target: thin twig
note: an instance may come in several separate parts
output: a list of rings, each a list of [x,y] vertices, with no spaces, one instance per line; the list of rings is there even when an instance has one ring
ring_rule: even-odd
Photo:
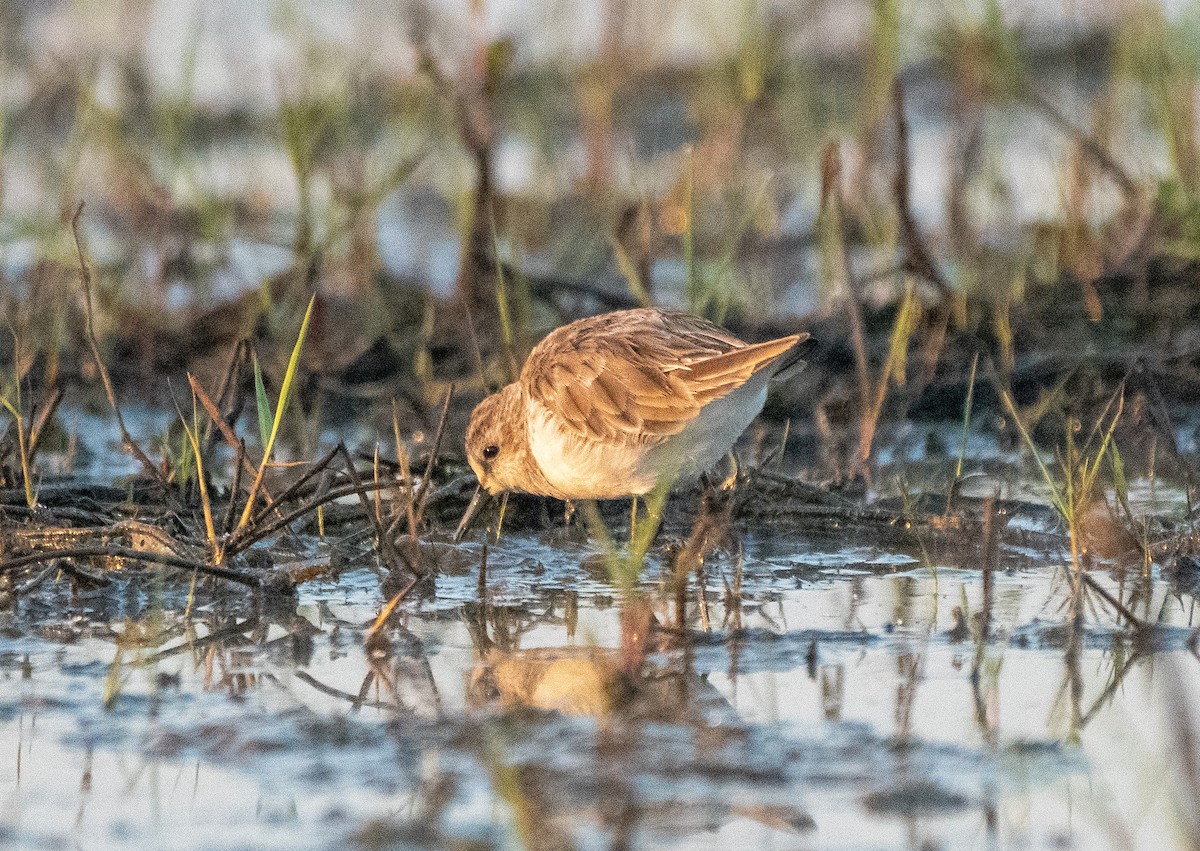
[[[19,598],[32,591],[38,587],[49,575],[55,571],[55,565],[50,565],[33,577],[24,583],[11,589],[12,597]]]
[[[1110,154],[1092,137],[1076,126],[1041,94],[1030,87],[1025,93],[1025,100],[1051,122],[1074,139],[1084,154],[1091,158],[1110,175],[1127,201],[1135,199],[1138,194],[1138,185]]]
[[[950,289],[945,279],[935,265],[917,227],[912,208],[910,194],[908,129],[904,106],[904,87],[900,78],[896,77],[893,83],[893,107],[896,129],[897,164],[893,187],[899,219],[901,242],[905,253],[904,270],[919,276],[934,284],[944,297]]]
[[[235,519],[237,515],[238,494],[240,490],[243,465],[246,461],[245,440],[239,440],[236,449],[233,475],[229,492],[229,499],[226,514],[222,524],[223,536],[226,540],[226,553],[232,555],[234,551],[228,547],[230,537],[233,532]]]
[[[419,524],[423,518],[429,486],[444,433],[451,401],[455,390],[455,386],[452,382],[448,388],[423,479],[420,483],[414,496],[416,524]]]
[[[409,534],[416,539],[418,533],[414,502],[415,490],[411,476],[411,467],[408,454],[407,446],[401,438],[399,430],[399,418],[396,401],[393,397],[392,403],[393,423],[393,429],[400,475],[406,497],[405,516],[407,517]],[[399,514],[388,530],[389,535],[394,535],[399,519]]]
[[[218,390],[214,409],[227,408],[226,414],[218,413],[213,419],[214,425],[219,418],[221,424],[232,427],[239,417],[244,401],[244,394],[241,390],[244,364],[249,358],[250,342],[247,338],[240,338],[235,346]],[[211,425],[206,431],[205,442],[212,442],[212,430]],[[226,406],[227,397],[233,397],[233,404]],[[225,439],[228,443],[228,434]]]
[[[238,636],[259,626],[258,618],[249,618],[241,622],[212,632],[204,636],[178,644],[136,660],[132,660],[126,664],[135,665],[148,665],[187,651],[193,651],[211,644],[216,644],[233,637]]]
[[[317,690],[327,695],[340,698],[349,701],[357,708],[363,706],[372,708],[397,709],[402,708],[396,704],[390,704],[377,701],[366,702],[361,694],[357,696],[324,684],[305,671],[298,669],[292,672],[293,676],[308,684]]]
[[[235,449],[240,441],[219,411],[217,406],[194,375],[189,371],[186,376],[193,391],[208,414],[211,421],[221,433],[227,445]]]
[[[375,532],[377,547],[381,555],[385,544],[384,530],[380,520],[372,509],[371,501],[366,496],[367,492],[364,488],[353,461],[343,443],[339,443],[335,450],[343,457],[346,464],[348,473],[355,487],[355,491],[359,496],[365,514],[370,521]],[[372,489],[377,495],[381,486],[377,478],[372,483]]]
[[[298,479],[289,486],[275,498],[270,499],[269,503],[252,516],[250,525],[255,525],[265,519],[267,515],[278,509],[281,504],[293,496],[316,475],[326,469],[338,453],[338,447],[334,447]]]
[[[101,356],[94,329],[92,301],[91,272],[86,261],[79,234],[78,226],[84,207],[84,202],[80,201],[71,220],[71,227],[78,258],[80,282],[84,291],[85,305],[85,330],[89,345],[109,403],[114,412],[121,435],[123,448],[134,456],[144,467],[148,475],[160,484],[166,485],[166,480],[162,472],[143,451],[126,427],[121,410],[117,402],[109,374]]]

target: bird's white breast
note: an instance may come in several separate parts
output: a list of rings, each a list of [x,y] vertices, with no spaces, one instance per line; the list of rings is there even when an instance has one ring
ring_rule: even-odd
[[[578,435],[550,410],[536,401],[530,400],[527,406],[527,418],[529,447],[545,478],[559,493],[551,495],[566,499],[603,499],[648,492],[656,484],[653,479],[647,481],[638,476],[639,462],[647,450],[644,446],[588,440]]]

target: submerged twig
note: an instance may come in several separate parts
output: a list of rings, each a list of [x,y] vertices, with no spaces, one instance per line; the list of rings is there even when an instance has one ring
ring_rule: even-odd
[[[1086,586],[1097,594],[1125,619],[1135,630],[1140,631],[1147,628],[1147,624],[1142,621],[1135,615],[1120,601],[1087,574],[1082,572],[1082,580]]]
[[[416,585],[420,577],[414,575],[408,584],[391,598],[381,611],[369,630],[364,643],[366,647],[371,648],[377,647],[381,637],[381,631],[392,615],[398,605],[412,590]]]
[[[37,564],[54,559],[121,558],[203,573],[254,587],[260,587],[262,583],[259,576],[233,569],[191,560],[167,553],[135,550],[130,548],[111,546],[86,546],[63,549],[40,551],[19,556],[0,562],[0,574],[10,572],[32,564]]]
[[[983,530],[982,594],[983,598],[981,612],[982,617],[981,628],[981,639],[985,642],[990,638],[994,591],[994,574],[998,561],[998,517],[997,504],[999,500],[999,489],[984,501]]]

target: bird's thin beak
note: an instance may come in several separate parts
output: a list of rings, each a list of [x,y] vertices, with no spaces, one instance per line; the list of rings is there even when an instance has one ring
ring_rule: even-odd
[[[490,495],[479,485],[464,513],[453,538],[453,543],[459,543],[480,511],[490,500]]]

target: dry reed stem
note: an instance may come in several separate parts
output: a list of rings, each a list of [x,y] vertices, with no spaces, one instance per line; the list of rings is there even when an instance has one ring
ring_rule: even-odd
[[[451,383],[447,389],[445,400],[443,404],[437,428],[424,475],[414,496],[416,524],[420,524],[424,514],[432,475],[443,438],[449,410],[455,389],[455,385]]]
[[[985,500],[983,511],[984,515],[982,535],[984,544],[982,571],[983,575],[982,590],[983,595],[982,610],[981,639],[985,642],[990,638],[994,592],[994,575],[998,562],[998,518],[997,505],[999,498],[999,490]]]
[[[372,508],[372,502],[367,497],[367,489],[363,485],[353,462],[344,444],[339,442],[336,450],[342,457],[346,465],[347,471],[355,487],[355,491],[359,497],[365,514],[369,520],[375,533],[377,550],[383,557],[385,544],[384,530],[382,525]],[[381,486],[377,479],[372,484],[371,490],[377,495]]]
[[[121,410],[117,402],[110,377],[101,355],[95,334],[92,301],[92,276],[84,254],[79,234],[78,225],[84,209],[84,202],[80,200],[71,219],[71,228],[78,260],[80,283],[84,291],[85,309],[85,333],[110,406],[114,412],[122,440],[122,447],[131,454],[142,464],[148,476],[161,485],[166,485],[166,480],[161,469],[153,463],[127,429]]]
[[[846,305],[859,394],[860,409],[865,412],[870,404],[870,392],[871,384],[867,351],[865,326],[862,314],[862,297],[858,283],[853,273],[848,242],[845,237],[843,212],[845,207],[842,184],[842,162],[836,143],[831,143],[824,149],[822,164],[821,211],[834,217],[841,245],[841,273],[847,293]]]
[[[950,294],[950,288],[945,279],[934,263],[917,227],[911,204],[908,129],[904,105],[904,87],[900,78],[896,77],[893,83],[893,108],[896,132],[897,160],[893,189],[899,219],[901,242],[905,254],[903,266],[904,270],[925,279],[935,285],[944,298]]]
[[[233,475],[229,491],[229,499],[227,509],[222,526],[222,533],[228,543],[225,551],[229,552],[228,539],[232,535],[237,514],[237,496],[240,490],[243,465],[246,461],[245,456],[245,440],[239,440],[236,449]]]

